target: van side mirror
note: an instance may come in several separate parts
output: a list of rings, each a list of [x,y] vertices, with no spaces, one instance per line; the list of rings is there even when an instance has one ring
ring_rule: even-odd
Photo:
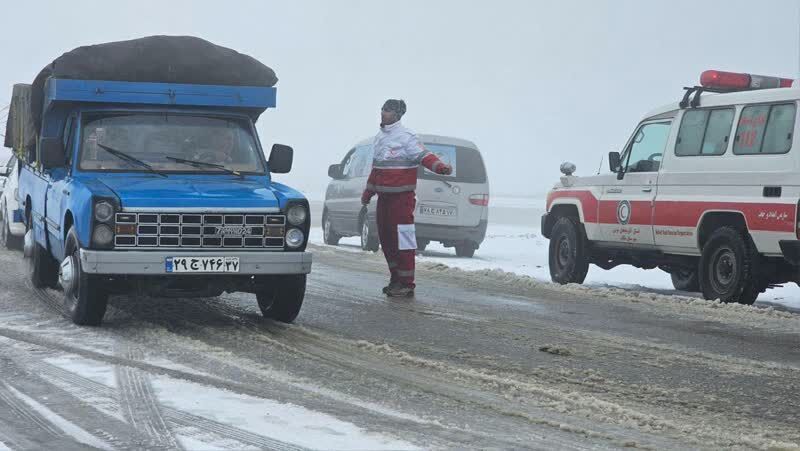
[[[620,169],[621,157],[619,152],[613,151],[608,154],[609,167],[611,172],[618,173]]]
[[[42,137],[39,142],[39,161],[44,169],[50,169],[62,167],[65,165],[66,157],[63,145],[63,140],[59,137]]]
[[[278,144],[274,144],[271,150],[268,162],[269,169],[271,173],[285,174],[291,171],[293,160],[293,149],[289,146]]]
[[[341,164],[334,164],[329,166],[328,172],[328,176],[333,179],[337,180],[343,178],[343,173]]]
[[[0,176],[8,177],[10,174],[12,170],[12,168],[10,167],[0,167]]]

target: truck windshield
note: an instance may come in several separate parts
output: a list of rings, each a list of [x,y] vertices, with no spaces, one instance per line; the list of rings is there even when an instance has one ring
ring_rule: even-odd
[[[91,117],[83,124],[79,168],[89,171],[143,171],[142,165],[117,157],[106,149],[110,148],[126,154],[150,166],[154,171],[165,172],[264,174],[265,168],[253,135],[247,123],[231,119],[187,115],[165,114],[133,114],[96,117]],[[186,164],[186,162],[196,162],[199,164]]]

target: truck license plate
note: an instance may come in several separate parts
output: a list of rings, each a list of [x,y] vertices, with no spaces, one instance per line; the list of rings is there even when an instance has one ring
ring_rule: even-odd
[[[420,212],[422,215],[443,216],[456,216],[456,209],[452,208],[432,207],[424,206],[420,206]]]
[[[199,257],[167,257],[165,260],[165,272],[170,273],[239,273],[239,257]]]

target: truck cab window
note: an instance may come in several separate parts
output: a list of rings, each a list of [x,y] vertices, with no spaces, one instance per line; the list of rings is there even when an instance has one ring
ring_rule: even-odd
[[[625,168],[625,172],[654,172],[659,170],[660,164],[669,134],[671,126],[671,122],[657,122],[642,125],[637,131],[623,159]]]

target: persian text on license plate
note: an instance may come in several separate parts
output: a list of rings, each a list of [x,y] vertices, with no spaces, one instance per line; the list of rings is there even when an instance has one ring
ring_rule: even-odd
[[[196,257],[167,257],[165,260],[165,272],[170,273],[239,273],[239,257],[220,257],[198,256]]]
[[[420,209],[421,214],[425,215],[446,216],[456,216],[456,210],[452,208],[431,207],[423,206]]]

